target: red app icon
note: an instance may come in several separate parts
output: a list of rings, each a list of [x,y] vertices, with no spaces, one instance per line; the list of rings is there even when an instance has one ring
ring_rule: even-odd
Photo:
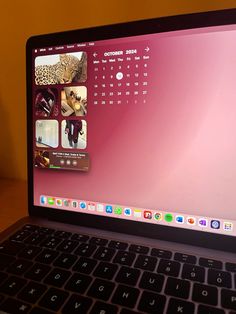
[[[152,217],[152,212],[150,211],[144,211],[144,218],[147,219],[151,219]]]
[[[196,223],[196,219],[193,217],[188,217],[187,219],[187,223],[190,225],[195,225]]]

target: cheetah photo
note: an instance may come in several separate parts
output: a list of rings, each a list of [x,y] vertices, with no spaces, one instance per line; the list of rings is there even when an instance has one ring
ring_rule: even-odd
[[[36,85],[42,85],[65,84],[85,82],[87,78],[87,54],[84,52],[76,52],[76,53],[49,55],[36,57],[35,62],[35,81]]]

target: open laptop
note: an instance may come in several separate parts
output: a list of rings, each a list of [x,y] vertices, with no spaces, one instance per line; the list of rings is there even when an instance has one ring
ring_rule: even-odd
[[[1,234],[0,253],[0,313],[54,313],[130,314],[139,313],[188,313],[211,314],[236,313],[236,141],[236,86],[236,10],[229,10],[154,19],[32,37],[27,41],[27,76],[28,157],[29,217],[22,219]]]

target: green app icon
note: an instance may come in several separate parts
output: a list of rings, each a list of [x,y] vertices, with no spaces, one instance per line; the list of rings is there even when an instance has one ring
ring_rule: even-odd
[[[164,218],[166,222],[171,222],[173,219],[173,215],[168,213],[169,214],[165,214]]]
[[[122,208],[120,207],[116,207],[114,211],[115,214],[120,215],[122,214]]]
[[[49,197],[48,200],[48,204],[50,205],[54,205],[55,200],[53,199],[55,198]]]

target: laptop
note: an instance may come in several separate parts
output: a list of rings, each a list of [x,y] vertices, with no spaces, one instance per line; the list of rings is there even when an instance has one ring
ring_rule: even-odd
[[[43,314],[53,313],[132,314],[137,313],[236,314],[236,168],[235,164],[236,152],[236,91],[235,84],[236,62],[236,9],[160,18],[31,37],[26,44],[28,147],[28,200],[29,216],[20,220],[1,234],[0,249],[0,313],[20,313]]]

